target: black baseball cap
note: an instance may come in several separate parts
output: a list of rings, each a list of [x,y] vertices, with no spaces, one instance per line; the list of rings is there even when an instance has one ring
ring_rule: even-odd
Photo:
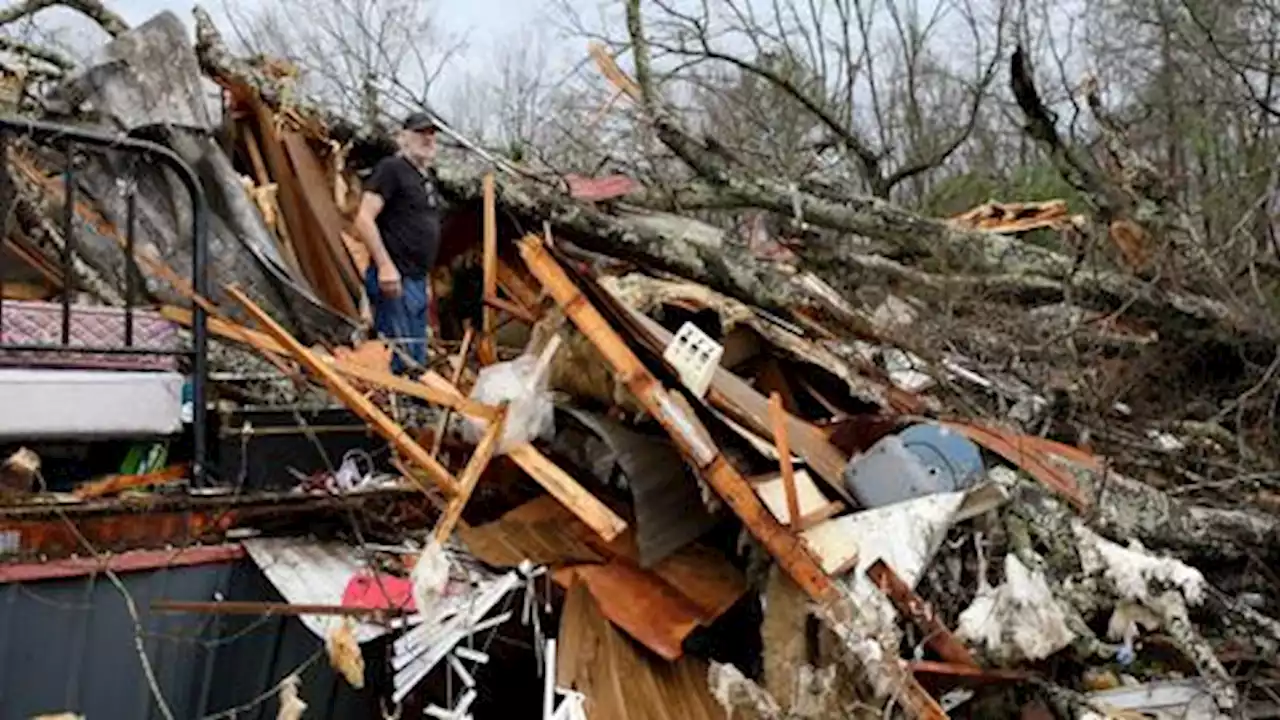
[[[425,112],[415,112],[408,115],[403,122],[403,129],[409,131],[414,132],[438,129],[438,125],[433,116]]]

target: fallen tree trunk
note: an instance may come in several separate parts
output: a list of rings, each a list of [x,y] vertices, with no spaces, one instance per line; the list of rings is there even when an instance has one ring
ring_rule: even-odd
[[[1093,309],[1112,311],[1126,308],[1154,324],[1164,333],[1181,337],[1187,330],[1212,328],[1222,334],[1273,344],[1279,336],[1272,327],[1259,325],[1217,300],[1168,289],[1110,269],[1092,268],[1080,273],[1073,258],[996,233],[958,229],[939,219],[926,218],[879,199],[851,194],[840,203],[765,178],[740,176],[721,156],[685,132],[658,97],[649,70],[648,50],[638,0],[631,0],[626,7],[636,69],[636,98],[646,110],[660,139],[707,184],[699,193],[723,207],[755,207],[847,234],[838,237],[812,240],[804,255],[814,272],[840,289],[849,289],[846,268],[875,263],[883,270],[902,267],[891,260],[929,257],[948,278],[994,276],[996,281],[966,279],[960,284],[971,289],[989,285],[1015,295],[1027,294],[1054,302],[1065,299]],[[892,246],[893,258],[874,259],[847,237],[848,233]],[[928,290],[939,284],[918,272],[913,278]]]

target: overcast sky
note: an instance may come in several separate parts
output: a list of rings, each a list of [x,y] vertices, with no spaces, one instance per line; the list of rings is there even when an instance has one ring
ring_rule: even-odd
[[[450,63],[433,95],[440,93],[447,96],[466,76],[483,75],[492,67],[493,50],[510,44],[523,29],[530,28],[548,41],[542,46],[565,58],[557,57],[550,60],[554,69],[575,62],[567,56],[573,52],[575,60],[583,57],[587,49],[584,41],[570,47],[552,37],[557,24],[551,16],[551,0],[424,0],[434,8],[433,13],[442,28],[452,36],[466,38],[467,49]],[[239,17],[250,16],[255,8],[269,6],[270,0],[122,0],[106,0],[105,4],[120,14],[132,25],[139,25],[164,9],[172,11],[191,27],[193,23],[192,9],[197,3],[212,14],[215,21],[227,34],[231,31],[227,13],[228,6]],[[617,0],[568,0],[580,12],[591,15],[598,7],[617,4]]]
[[[447,25],[455,31],[470,31],[481,34],[509,32],[536,19],[544,4],[535,0],[432,0]],[[173,11],[186,20],[191,19],[191,8],[197,3],[186,0],[109,0],[106,4],[116,10],[132,24],[141,23],[159,11],[168,9]],[[225,0],[205,0],[199,4],[214,15],[216,20],[221,18]],[[271,0],[229,0],[233,7],[248,10],[258,5],[267,4]]]

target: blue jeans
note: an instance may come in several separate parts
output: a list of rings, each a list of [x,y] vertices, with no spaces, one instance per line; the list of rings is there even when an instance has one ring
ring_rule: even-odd
[[[370,265],[365,277],[365,289],[370,301],[376,333],[387,341],[392,350],[391,372],[401,374],[408,368],[403,358],[408,355],[419,367],[425,367],[427,358],[429,287],[426,278],[402,277],[402,292],[400,296],[391,298],[384,297],[379,287],[376,268]]]

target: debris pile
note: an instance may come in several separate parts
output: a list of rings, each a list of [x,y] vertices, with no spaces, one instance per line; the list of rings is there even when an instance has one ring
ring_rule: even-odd
[[[473,638],[516,619],[528,635],[546,718],[832,718],[895,713],[915,717],[1275,717],[1280,627],[1275,561],[1280,554],[1273,459],[1207,419],[1145,425],[1133,406],[1086,407],[1083,386],[1057,383],[1058,361],[998,355],[1039,328],[1095,324],[1090,339],[1133,349],[1155,330],[1072,305],[1004,306],[962,339],[941,319],[936,288],[913,289],[913,270],[825,264],[821,274],[753,254],[713,226],[583,191],[468,152],[441,156],[437,173],[448,202],[430,366],[412,377],[389,372],[389,344],[351,332],[368,326],[361,278],[369,260],[348,228],[364,169],[388,141],[377,127],[359,131],[280,90],[289,78],[230,56],[207,17],[199,14],[197,47],[175,41],[177,18],[164,15],[120,38],[113,62],[72,83],[113,131],[160,125],[163,141],[202,164],[206,192],[221,197],[210,232],[220,245],[213,297],[200,297],[163,270],[184,238],[171,225],[146,227],[139,257],[149,293],[169,321],[190,325],[192,304],[207,308],[221,373],[265,375],[272,391],[234,378],[215,384],[220,403],[274,403],[326,392],[390,446],[390,473],[349,463],[296,493],[341,496],[384,484],[419,491],[431,509],[422,528],[403,527],[395,570],[379,569],[354,550],[346,564],[364,577],[323,595],[285,594],[290,613],[312,619],[333,664],[348,681],[400,704],[442,675],[457,692],[425,708],[431,717],[463,718],[505,689]],[[199,79],[152,78],[125,50],[152,57],[148,42],[174,49],[173,73],[196,66],[220,86],[228,105],[227,121],[194,130],[110,104],[124,83],[158,101]],[[992,247],[1025,232],[1072,232],[1085,221],[1054,202],[979,208],[949,221]],[[55,218],[61,202],[39,183],[49,159],[19,140],[8,148],[7,171],[20,200]],[[102,168],[81,173],[76,215],[117,219],[119,205]],[[83,486],[80,497],[97,497],[181,476],[163,468]],[[269,577],[293,543],[263,536],[244,542]],[[391,633],[390,682],[381,684],[365,642]],[[826,280],[836,271],[855,275],[879,296],[870,300]],[[31,457],[5,465],[5,489],[27,487]],[[281,717],[304,714],[295,679],[281,686]],[[86,274],[112,271],[88,256]],[[146,202],[169,197],[157,184]]]

